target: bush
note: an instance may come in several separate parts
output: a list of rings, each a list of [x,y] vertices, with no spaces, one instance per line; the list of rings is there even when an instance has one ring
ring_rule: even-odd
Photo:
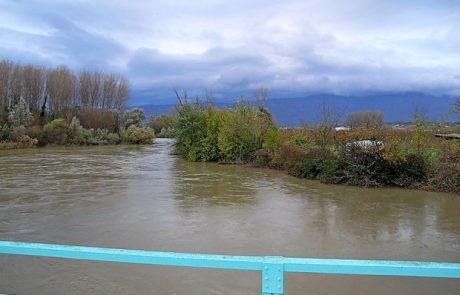
[[[322,171],[321,166],[321,159],[317,157],[313,156],[308,156],[301,161],[295,164],[295,165],[288,169],[289,174],[297,177],[311,179],[315,179],[319,176]]]
[[[27,128],[25,133],[31,138],[39,139],[42,135],[43,129],[40,125],[37,125]]]
[[[131,110],[127,112],[126,111],[125,118],[126,118],[125,123],[125,128],[127,128],[132,125],[140,127],[145,119],[146,118],[144,110],[139,108],[135,108]]]
[[[176,152],[190,161],[217,161],[220,157],[220,150],[218,144],[218,136],[223,120],[222,118],[223,114],[211,106],[204,106],[198,102],[182,104],[176,108],[177,114],[176,118],[172,121],[173,134],[176,139]]]
[[[11,125],[12,126],[17,127],[22,126],[26,126],[26,127],[30,125],[33,119],[32,113],[31,113],[27,104],[23,99],[19,99],[21,100],[13,107],[8,116],[8,119]]]
[[[153,143],[154,137],[155,139],[154,132],[151,128],[146,128],[140,127],[133,125],[131,125],[124,131],[121,138],[123,143],[134,144],[149,144]]]
[[[26,128],[22,125],[18,126],[15,126],[10,129],[9,139],[14,142],[18,142],[21,137],[25,135],[26,131]]]
[[[218,143],[221,154],[221,160],[228,162],[248,162],[254,159],[256,151],[262,148],[267,135],[270,130],[275,127],[274,123],[270,114],[265,109],[252,107],[248,105],[241,105],[234,110],[224,112],[224,114],[222,126],[218,138]]]
[[[306,148],[310,146],[310,142],[306,135],[301,133],[296,133],[290,138],[289,143],[302,148]]]
[[[67,124],[64,119],[56,119],[46,124],[43,129],[43,133],[41,138],[39,140],[45,144],[60,144],[62,145],[67,143],[68,135],[68,128]]]
[[[440,158],[438,163],[431,169],[429,178],[429,182],[430,188],[439,191],[451,193],[460,193],[460,143],[450,142],[445,143],[448,149],[444,151],[444,154]]]
[[[158,136],[160,136],[160,134],[166,134],[167,130],[171,128],[172,122],[174,120],[173,116],[168,115],[154,116],[152,115],[149,120],[148,126],[153,129]]]
[[[428,164],[423,156],[415,154],[409,154],[406,158],[392,163],[391,167],[394,175],[394,179],[391,179],[390,185],[404,187],[410,187],[417,183],[422,183],[428,181]]]
[[[7,124],[4,124],[2,127],[0,124],[0,141],[4,141],[9,140],[10,136],[10,129]]]
[[[106,129],[97,129],[94,133],[94,138],[98,145],[111,145],[120,143],[120,137],[115,133],[111,133]]]
[[[3,149],[11,149],[30,148],[35,147],[38,145],[38,141],[39,140],[30,138],[28,135],[23,135],[16,140],[18,141],[12,142],[0,142],[0,150]]]
[[[261,149],[255,153],[254,161],[253,162],[253,166],[258,167],[268,167],[272,160],[272,154],[266,150],[265,149]]]
[[[274,153],[279,146],[282,142],[281,137],[281,133],[278,127],[272,127],[272,128],[268,130],[265,140],[263,144],[263,148],[272,153]]]
[[[382,152],[377,149],[363,149],[358,146],[353,146],[347,149],[343,152],[344,162],[344,172],[347,183],[352,185],[369,187],[374,186],[381,186],[390,185],[391,181],[390,181],[392,170],[389,165],[389,163],[384,157]]]
[[[275,152],[272,160],[269,166],[276,169],[284,169],[288,170],[295,166],[298,163],[304,160],[307,156],[307,152],[299,147],[291,144],[281,144]]]
[[[176,153],[184,157],[189,160],[193,161],[199,160],[197,156],[197,151],[202,140],[205,136],[206,124],[203,114],[202,106],[198,102],[193,104],[189,103],[177,105],[176,110],[177,114],[176,119],[172,122],[174,138],[176,138],[175,149]]]

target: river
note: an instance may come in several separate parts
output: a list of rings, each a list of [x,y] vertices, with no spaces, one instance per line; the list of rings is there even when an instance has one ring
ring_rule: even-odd
[[[0,151],[0,240],[7,240],[152,250],[245,255],[271,255],[305,257],[441,261],[460,262],[460,197],[448,194],[398,189],[368,189],[346,186],[324,185],[318,182],[298,179],[279,171],[209,163],[190,163],[171,154],[172,141],[158,138],[154,146],[56,147],[22,150]],[[257,272],[192,269],[0,255],[0,293],[25,294],[259,294],[261,275]],[[285,294],[460,294],[460,281],[452,279],[286,274]]]

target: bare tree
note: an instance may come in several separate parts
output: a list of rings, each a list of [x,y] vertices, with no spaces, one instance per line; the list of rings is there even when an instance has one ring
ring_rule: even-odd
[[[266,107],[267,99],[269,91],[268,88],[264,87],[259,87],[261,88],[258,88],[253,91],[253,95],[255,100],[256,106],[261,107]]]
[[[382,127],[384,123],[384,116],[383,112],[377,111],[366,111],[364,112],[353,112],[349,113],[346,120],[346,124],[352,128],[364,128],[369,129]]]
[[[48,108],[49,112],[53,117],[58,115],[67,108],[74,107],[73,102],[75,101],[76,91],[76,78],[74,74],[70,70],[70,69],[64,66],[61,66],[54,69],[48,71],[46,83],[47,87],[48,103]]]
[[[455,103],[454,104],[454,112],[459,113],[460,113],[460,98],[457,98]]]
[[[417,104],[416,106],[415,104],[415,109],[413,115],[413,122],[418,126],[423,126],[426,124],[427,120],[427,115],[428,111],[426,106],[425,105]]]
[[[37,66],[32,65],[28,65],[24,67],[24,81],[23,85],[24,89],[24,99],[28,106],[30,110],[33,114],[38,114],[41,106],[45,88],[45,81],[46,73],[44,68]]]
[[[11,78],[11,74],[13,66],[12,62],[3,59],[0,63],[0,124],[5,123],[7,118],[9,106],[9,95]]]
[[[114,103],[116,99],[117,91],[117,85],[119,80],[119,76],[115,74],[104,75],[103,88],[102,108],[107,109],[108,109],[114,108]]]
[[[180,105],[189,103],[188,102],[188,98],[187,91],[185,90],[179,91],[178,89],[174,89],[174,92],[177,98]]]
[[[23,68],[21,65],[15,64],[13,67],[11,79],[10,90],[10,97],[9,106],[10,108],[18,103],[22,97],[23,91]]]
[[[115,108],[122,111],[125,110],[127,101],[129,100],[129,96],[130,88],[129,82],[126,78],[122,77],[121,76],[118,82],[116,94],[115,99],[115,105],[114,103]]]
[[[339,114],[326,105],[325,101],[323,101],[320,108],[320,123],[316,125],[313,129],[313,134],[316,142],[320,149],[322,156],[325,157],[327,156],[327,148],[334,140],[334,128],[337,124],[339,120]]]

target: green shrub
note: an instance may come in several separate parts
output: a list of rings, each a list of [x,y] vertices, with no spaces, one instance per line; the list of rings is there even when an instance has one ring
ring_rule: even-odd
[[[123,143],[134,144],[149,144],[153,143],[154,137],[154,131],[150,128],[146,128],[140,127],[133,125],[131,125],[124,131],[121,138]]]
[[[43,133],[41,138],[39,140],[45,144],[60,144],[62,145],[67,143],[68,135],[68,127],[66,121],[63,119],[56,119],[46,124],[43,129]]]
[[[396,162],[392,163],[391,167],[393,172],[394,178],[391,179],[390,185],[404,187],[410,187],[417,183],[425,183],[428,179],[428,163],[422,155],[414,154],[409,154],[406,158]]]
[[[310,143],[308,139],[304,134],[300,133],[295,133],[291,138],[289,141],[290,144],[303,148],[306,148],[310,146]]]
[[[179,105],[176,109],[177,115],[171,124],[173,128],[173,135],[176,139],[176,152],[190,161],[217,161],[220,157],[220,150],[218,144],[218,136],[223,120],[222,118],[223,114],[211,106],[204,106],[197,102],[195,103],[188,103]]]
[[[281,143],[282,143],[281,138],[281,133],[278,127],[274,126],[275,127],[270,128],[267,133],[263,144],[263,148],[272,153],[274,153]]]
[[[301,161],[295,164],[295,165],[288,169],[289,174],[297,177],[311,179],[315,179],[319,176],[322,171],[321,159],[317,157],[313,156],[308,156]]]
[[[125,123],[125,128],[127,128],[133,125],[136,126],[140,127],[145,119],[146,118],[144,110],[140,108],[135,108],[131,110],[127,112],[126,111],[125,118],[126,118]]]
[[[21,100],[13,107],[8,116],[8,121],[10,122],[11,126],[17,127],[21,126],[25,126],[26,127],[30,125],[33,119],[32,113],[31,113],[27,104],[23,99],[19,99]]]
[[[6,124],[5,123],[2,127],[0,124],[0,141],[4,141],[9,140],[10,136],[10,129],[8,125]]]
[[[120,137],[115,133],[111,133],[106,129],[97,129],[94,133],[94,139],[97,144],[102,145],[111,145],[120,143]]]
[[[176,153],[191,161],[197,161],[201,160],[201,144],[206,136],[207,132],[206,118],[205,118],[203,106],[198,102],[194,103],[189,103],[181,104],[176,107],[177,116],[172,122],[174,138],[176,139],[175,148]],[[207,111],[213,111],[212,109]]]
[[[262,148],[265,139],[269,131],[275,126],[271,116],[265,109],[252,107],[248,105],[241,105],[235,109],[230,111],[226,111],[223,120],[222,126],[219,133],[218,142],[221,154],[221,160],[228,162],[248,162],[254,159],[255,153]]]

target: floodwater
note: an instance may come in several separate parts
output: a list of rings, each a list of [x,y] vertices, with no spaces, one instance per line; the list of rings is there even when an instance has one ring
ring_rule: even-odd
[[[6,240],[165,251],[246,255],[267,255],[307,257],[442,261],[460,262],[460,197],[448,194],[394,189],[366,189],[353,187],[325,185],[288,176],[283,172],[209,163],[189,163],[171,154],[172,141],[158,138],[154,146],[59,147],[11,151],[0,151],[0,240]],[[23,294],[260,294],[260,274],[256,272],[196,269],[122,264],[4,255],[0,255],[0,293]],[[285,294],[460,294],[460,281],[455,279],[415,278],[304,274],[286,274]]]

